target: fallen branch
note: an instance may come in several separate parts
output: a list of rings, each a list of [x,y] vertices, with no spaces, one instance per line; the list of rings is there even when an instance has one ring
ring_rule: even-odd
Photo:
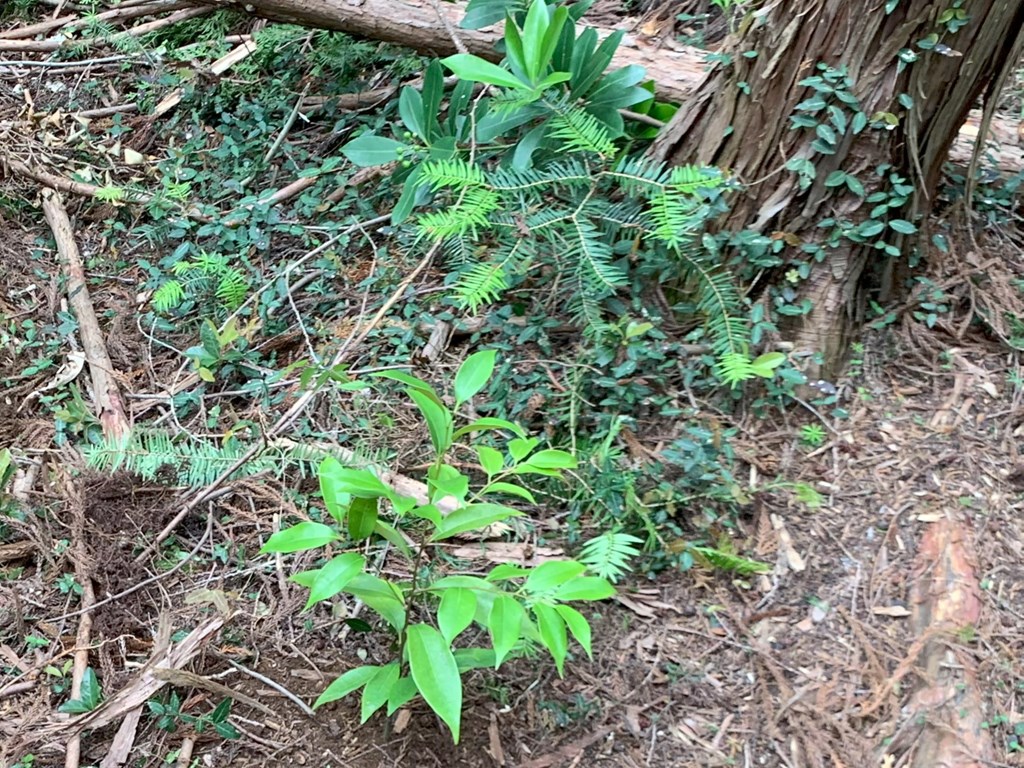
[[[76,580],[81,589],[81,604],[86,610],[80,618],[76,635],[73,659],[72,684],[70,694],[72,700],[82,699],[82,682],[89,665],[92,616],[89,610],[95,602],[89,553],[85,541],[85,508],[80,490],[73,481],[65,468],[62,472],[64,494],[71,507],[72,523],[72,546],[70,553],[73,562]],[[78,768],[81,755],[81,740],[80,733],[76,733],[69,739],[65,756],[65,768]]]
[[[257,43],[253,40],[247,40],[216,61],[210,66],[209,71],[214,75],[219,76],[235,65],[249,56],[257,50]],[[154,111],[154,116],[161,116],[179,104],[183,97],[184,93],[183,89],[177,88],[165,97],[156,107]]]
[[[154,0],[144,4],[131,7],[120,7],[99,13],[92,17],[93,21],[110,23],[125,21],[157,13],[174,11],[190,7],[194,4],[188,0]],[[69,14],[58,18],[23,26],[0,32],[0,40],[27,39],[72,25],[82,20],[83,16],[79,14]]]
[[[76,718],[62,722],[54,722],[29,735],[29,740],[34,743],[61,737],[71,738],[87,729],[94,730],[115,722],[146,703],[168,683],[159,677],[158,670],[181,669],[203,650],[209,640],[233,617],[213,616],[195,628],[180,642],[167,648],[157,649],[130,683],[106,699],[95,709]]]
[[[105,439],[114,440],[127,436],[130,429],[119,388],[114,377],[114,369],[106,348],[105,341],[88,290],[84,269],[70,220],[56,191],[52,189],[44,189],[42,193],[44,215],[53,232],[61,262],[66,272],[69,304],[77,319],[83,348],[89,367],[93,390],[93,397]]]
[[[912,613],[911,624],[919,637],[925,640],[916,664],[924,683],[912,697],[906,716],[907,733],[912,734],[913,768],[979,768],[992,764],[995,754],[990,733],[983,723],[984,712],[976,678],[976,654],[962,647],[957,635],[965,628],[978,627],[981,611],[981,593],[977,573],[977,562],[970,543],[971,537],[965,523],[948,516],[928,525],[920,542],[911,594]],[[905,746],[897,736],[886,751],[896,755]]]

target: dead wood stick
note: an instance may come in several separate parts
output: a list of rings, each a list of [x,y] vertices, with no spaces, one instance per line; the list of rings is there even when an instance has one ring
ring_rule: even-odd
[[[36,181],[45,186],[60,191],[97,199],[102,198],[102,188],[95,185],[74,181],[47,171],[30,167],[21,161],[11,157],[4,157],[0,154],[0,162],[21,176]],[[146,193],[125,190],[128,196],[125,202],[143,205],[150,203],[154,197]],[[191,209],[182,213],[189,218],[204,223],[209,223],[212,219],[196,209]]]
[[[144,4],[132,7],[119,7],[96,14],[93,21],[113,22],[124,21],[156,13],[173,11],[191,7],[192,3],[188,0],[152,0]],[[12,40],[17,39],[27,39],[59,29],[82,20],[82,16],[78,14],[70,14],[53,19],[0,32],[0,39]]]
[[[55,722],[38,729],[28,737],[34,743],[52,739],[62,733],[69,737],[81,733],[84,729],[94,730],[115,722],[153,697],[167,682],[156,675],[156,669],[181,669],[187,665],[231,618],[217,615],[198,626],[184,639],[168,648],[156,649],[145,665],[125,687],[108,697],[95,709],[69,721]]]
[[[52,53],[72,45],[79,46],[93,46],[110,43],[115,40],[130,37],[137,37],[161,28],[209,13],[211,9],[191,7],[188,3],[181,3],[174,6],[180,9],[166,17],[132,27],[108,38],[99,37],[83,39],[65,38],[61,37],[44,40],[0,39],[0,51],[19,52]]]
[[[89,366],[95,404],[105,437],[109,439],[118,439],[127,435],[130,429],[119,388],[114,377],[114,371],[88,290],[83,263],[75,240],[72,225],[56,190],[44,189],[42,193],[44,215],[53,232],[62,264],[67,273],[69,303],[78,321],[83,349]]]
[[[81,602],[85,611],[79,621],[76,636],[76,649],[74,653],[71,694],[71,700],[82,699],[82,682],[89,665],[92,616],[89,610],[95,602],[89,553],[85,541],[85,513],[84,504],[80,490],[65,470],[62,474],[65,497],[69,500],[72,516],[72,538],[73,542],[71,552],[77,582],[82,589]],[[78,768],[81,755],[81,736],[78,732],[69,739],[65,756],[65,768]]]
[[[257,43],[253,40],[247,40],[213,63],[210,67],[210,73],[219,76],[235,65],[249,56],[257,50]],[[179,104],[183,97],[184,93],[183,89],[179,88],[173,91],[158,103],[154,111],[154,116],[161,116]]]

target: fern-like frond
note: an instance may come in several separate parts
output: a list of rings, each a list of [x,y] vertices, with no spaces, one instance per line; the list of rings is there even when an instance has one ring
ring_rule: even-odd
[[[702,561],[708,566],[729,572],[744,575],[767,572],[771,570],[771,565],[747,558],[714,547],[691,545],[687,548],[695,555],[697,559]]]
[[[237,268],[229,268],[223,273],[216,287],[216,296],[228,310],[234,310],[243,303],[249,292],[249,282],[244,272]]]
[[[160,479],[162,471],[170,472],[168,479],[175,484],[191,487],[202,487],[214,481],[248,449],[247,445],[235,442],[226,445],[209,442],[174,438],[170,433],[158,430],[134,430],[127,439],[108,440],[99,445],[83,447],[88,466],[103,472],[127,471],[151,482]],[[243,477],[265,472],[281,477],[289,468],[297,468],[303,475],[314,472],[316,462],[323,458],[324,452],[300,445],[290,446],[271,445],[258,458],[248,462],[234,474],[234,478]]]
[[[184,299],[185,295],[184,287],[180,281],[171,279],[162,284],[152,295],[152,303],[155,310],[162,313],[170,311],[180,305]]]
[[[431,189],[435,191],[445,188],[451,188],[458,190],[487,185],[487,179],[481,166],[471,163],[459,156],[451,159],[426,162],[422,167],[421,179],[430,185]]]
[[[572,228],[567,234],[569,241],[569,257],[577,261],[580,282],[593,293],[600,295],[606,295],[625,285],[628,279],[623,268],[614,262],[615,257],[610,243],[602,236],[602,232],[589,220],[577,215],[572,221]]]
[[[471,187],[462,190],[459,200],[445,209],[424,214],[418,218],[417,224],[421,234],[434,238],[444,238],[464,235],[485,228],[488,223],[490,214],[497,209],[499,202],[498,194],[487,187]]]
[[[638,545],[643,543],[640,538],[620,532],[611,531],[586,541],[583,546],[579,558],[594,575],[616,582],[630,570],[630,561],[641,553]]]
[[[563,150],[571,152],[591,152],[604,157],[610,157],[616,153],[616,147],[603,123],[591,113],[579,108],[571,108],[557,114],[551,120],[547,135],[562,142]]]
[[[478,263],[459,276],[458,280],[452,290],[453,297],[458,305],[469,309],[475,313],[482,304],[495,302],[508,287],[506,271],[503,263],[486,261]]]
[[[729,355],[733,361],[738,360],[741,355],[746,357],[748,332],[743,310],[744,306],[730,274],[723,268],[713,263],[709,256],[690,253],[687,249],[677,249],[672,252],[684,265],[686,274],[695,284],[697,310],[705,319],[706,331],[715,354],[720,360]]]

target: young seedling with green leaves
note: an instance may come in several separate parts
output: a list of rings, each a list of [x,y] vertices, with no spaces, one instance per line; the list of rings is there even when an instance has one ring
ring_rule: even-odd
[[[455,741],[459,742],[463,695],[462,676],[468,669],[498,668],[523,641],[546,647],[561,675],[568,654],[570,635],[590,655],[591,629],[586,617],[568,603],[606,599],[615,593],[610,580],[589,571],[586,561],[552,560],[530,568],[502,563],[482,576],[461,574],[440,575],[434,552],[439,543],[457,535],[480,530],[522,514],[501,499],[509,497],[535,505],[534,495],[517,480],[528,475],[555,477],[577,465],[573,457],[562,450],[543,449],[516,424],[497,418],[479,418],[456,428],[457,411],[486,385],[494,370],[495,352],[481,351],[467,358],[454,379],[454,408],[449,408],[438,392],[422,380],[401,372],[387,371],[374,374],[402,384],[426,422],[435,459],[426,473],[427,498],[419,500],[398,494],[371,470],[347,467],[329,457],[318,467],[323,502],[334,524],[305,521],[271,536],[262,551],[288,553],[323,548],[330,550],[322,566],[296,574],[292,579],[310,589],[306,609],[342,593],[350,594],[379,615],[397,639],[394,659],[353,668],[334,681],[315,702],[319,706],[361,690],[361,719],[363,723],[384,706],[389,715],[419,695],[447,725]],[[386,540],[410,562],[410,577],[404,581],[376,576],[362,552],[333,550],[376,537]],[[474,451],[484,480],[480,489],[471,490],[471,478],[446,460],[455,447]],[[627,551],[605,559],[604,573],[611,575],[623,572]],[[502,450],[474,439],[485,433],[505,442]],[[470,639],[469,647],[457,642],[464,636]]]

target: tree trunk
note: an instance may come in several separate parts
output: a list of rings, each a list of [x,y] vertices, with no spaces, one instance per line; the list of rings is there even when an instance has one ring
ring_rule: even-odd
[[[914,242],[897,231],[910,229],[902,223],[927,212],[950,149],[971,108],[984,93],[990,103],[1024,48],[1024,0],[980,0],[964,4],[967,15],[954,35],[942,14],[953,5],[946,0],[903,0],[885,3],[869,0],[779,0],[763,15],[752,14],[731,44],[731,60],[706,75],[692,97],[652,147],[654,156],[672,163],[697,162],[720,166],[744,185],[723,227],[773,233],[790,244],[785,255],[791,268],[820,259],[799,291],[811,304],[810,313],[794,320],[790,331],[799,347],[823,353],[825,374],[835,371],[848,344],[863,272],[880,263],[875,245],[881,240],[900,249],[903,259]],[[817,225],[828,217],[871,232],[868,220],[875,205],[862,199],[877,192],[893,195],[891,178],[879,178],[874,169],[884,163],[914,185],[905,204],[877,217],[886,229],[860,244]],[[844,98],[804,84],[807,78],[831,75],[837,69],[849,78]],[[803,161],[813,164],[813,179],[788,170]],[[857,134],[853,129],[859,111],[870,124]],[[820,124],[795,126],[793,119]],[[816,96],[826,106],[815,111]],[[821,71],[819,63],[835,70]]]

